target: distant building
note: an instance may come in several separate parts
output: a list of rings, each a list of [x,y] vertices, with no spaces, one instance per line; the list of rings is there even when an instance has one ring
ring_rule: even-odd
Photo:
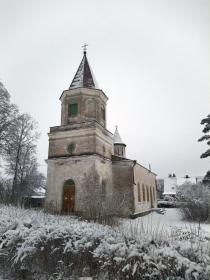
[[[164,178],[164,190],[163,195],[174,195],[172,196],[176,195],[177,191],[177,179],[175,174],[171,175],[170,173],[169,176],[166,178]]]
[[[202,183],[203,178],[202,176],[192,177],[188,176],[190,175],[186,175],[183,177],[179,177],[177,178],[175,174],[169,174],[169,176],[163,179],[163,186],[164,184],[163,191],[163,196],[166,195],[170,195],[175,196],[177,193],[178,187],[182,185],[188,184],[190,185],[194,185],[200,183]],[[159,178],[158,180],[160,180]]]

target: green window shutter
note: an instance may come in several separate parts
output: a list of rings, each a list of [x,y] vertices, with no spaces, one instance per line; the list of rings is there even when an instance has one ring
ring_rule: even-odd
[[[78,104],[76,103],[74,104],[69,104],[68,111],[68,115],[71,117],[77,116],[78,112]]]

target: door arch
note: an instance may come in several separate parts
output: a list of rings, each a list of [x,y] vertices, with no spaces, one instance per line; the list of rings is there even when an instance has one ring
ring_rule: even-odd
[[[73,180],[72,179],[68,179],[70,180],[65,181],[63,187],[63,193],[62,202],[63,200],[62,207],[62,212],[66,214],[71,213],[75,211],[75,184]]]

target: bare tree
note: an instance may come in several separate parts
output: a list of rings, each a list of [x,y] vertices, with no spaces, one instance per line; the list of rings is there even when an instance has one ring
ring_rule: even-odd
[[[4,203],[7,204],[11,203],[11,196],[12,192],[11,187],[11,179],[0,178],[0,203]]]
[[[41,190],[46,189],[46,178],[38,169],[38,164],[36,159],[35,159],[31,161],[31,165],[29,167],[26,171],[23,179],[21,183],[21,190],[22,196],[25,195],[31,195],[36,194],[41,191]]]
[[[0,81],[0,158],[1,156],[3,170],[9,175],[9,179],[1,178],[0,187],[0,197],[1,201],[8,201],[12,199],[13,202],[20,200],[21,196],[32,194],[34,189],[37,189],[45,186],[45,176],[38,171],[38,167],[36,155],[36,141],[38,137],[37,129],[37,125],[30,115],[26,114],[19,114],[17,106],[10,102],[10,95],[2,83]]]
[[[4,151],[4,146],[6,145],[8,134],[11,125],[12,126],[13,125],[17,117],[18,111],[17,107],[13,104],[11,104],[10,99],[10,95],[6,89],[0,81],[0,156]]]
[[[30,115],[26,114],[22,114],[17,118],[9,128],[9,132],[7,138],[7,144],[5,147],[7,164],[6,169],[7,173],[12,176],[12,198],[13,202],[18,201],[16,200],[20,199],[21,192],[20,188],[23,187],[25,181],[27,177],[34,165],[36,161],[36,142],[38,138],[38,134],[36,130],[37,124]]]

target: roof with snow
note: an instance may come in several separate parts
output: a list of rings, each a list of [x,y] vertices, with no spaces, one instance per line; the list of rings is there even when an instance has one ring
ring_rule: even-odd
[[[69,89],[73,89],[81,87],[99,89],[98,85],[96,81],[86,56],[86,51],[84,51],[84,54],[82,60],[76,73],[69,88]]]
[[[178,178],[177,183],[177,185],[181,186],[179,185],[190,184],[196,184],[196,178],[195,177],[191,177],[187,178],[185,177],[183,178]]]
[[[125,145],[125,144],[122,140],[118,130],[118,129],[117,125],[116,127],[113,139],[114,144],[121,144]]]
[[[164,194],[162,195],[176,195],[176,191],[172,192],[173,191],[169,192],[171,191],[167,191],[162,193]]]

